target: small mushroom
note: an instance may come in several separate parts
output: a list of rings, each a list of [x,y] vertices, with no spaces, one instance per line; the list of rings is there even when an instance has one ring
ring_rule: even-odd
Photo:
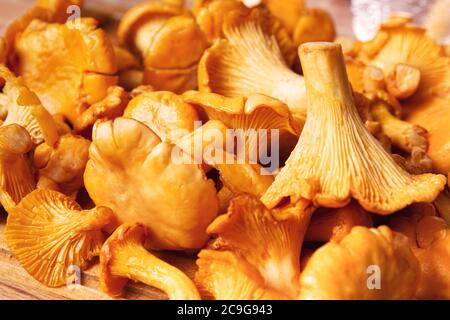
[[[29,134],[24,128],[16,124],[0,127],[0,202],[7,212],[8,212],[18,204],[22,198],[35,189],[35,183],[32,170],[26,158],[26,154],[32,149],[33,143]]]
[[[300,260],[301,245],[313,210],[306,201],[288,205],[283,208],[272,210],[266,209],[259,200],[246,195],[237,197],[232,200],[227,214],[218,217],[208,228],[208,233],[212,234],[215,238],[206,251],[202,251],[197,262],[199,268],[196,278],[196,282],[216,299],[256,299],[254,291],[238,293],[234,292],[237,296],[228,296],[233,288],[229,288],[228,282],[234,281],[224,279],[227,273],[231,278],[248,277],[253,279],[254,286],[263,292],[269,288],[281,296],[295,297],[299,294]],[[222,259],[243,260],[237,264],[241,265],[234,275],[219,269],[215,264],[219,263]],[[245,273],[253,273],[252,277]],[[241,296],[247,293],[247,297]]]
[[[318,8],[308,8],[303,10],[296,23],[293,35],[294,44],[297,46],[307,42],[312,42],[325,41],[329,42],[333,41],[336,35],[335,27],[333,20],[328,12],[322,9]]]
[[[185,136],[177,142],[176,147],[191,159],[192,157],[197,163],[213,167],[219,171],[221,181],[232,193],[237,194],[245,193],[260,198],[273,182],[273,176],[257,163],[253,164],[247,161],[245,157],[237,157],[234,153],[234,149],[229,151],[228,143],[234,140],[231,133],[225,125],[219,121],[215,120],[211,120],[190,134]]]
[[[418,281],[418,287],[415,298],[420,299],[450,299],[450,230],[448,224],[442,219],[436,216],[434,212],[428,213],[423,210],[412,209],[408,214],[394,216],[391,222],[392,229],[403,233],[409,237],[411,247],[420,264],[421,275]]]
[[[200,121],[197,112],[194,107],[184,101],[182,97],[167,91],[156,91],[141,94],[132,99],[128,105],[124,113],[124,117],[132,118],[141,122],[148,126],[151,130],[157,134],[162,141],[166,141],[174,143],[180,139],[181,137],[194,131],[196,122]]]
[[[112,296],[120,296],[124,288],[129,281],[138,281],[159,289],[165,292],[171,300],[199,300],[200,296],[194,284],[183,272],[158,258],[145,249],[144,244],[149,235],[147,230],[143,225],[137,224],[123,224],[108,238],[102,248],[100,256],[100,286],[103,291]]]
[[[29,133],[33,142],[37,145],[44,141],[50,145],[54,145],[59,137],[58,131],[55,121],[46,109],[42,105],[38,97],[23,84],[21,80],[17,78],[4,66],[0,66],[0,78],[5,79],[5,85],[3,89],[3,93],[0,93],[0,101],[7,109],[7,116],[2,126],[13,124],[17,124],[26,129]]]
[[[319,208],[315,213],[312,218],[305,237],[305,241],[322,242],[330,242],[339,243],[344,237],[350,233],[354,226],[372,227],[373,225],[372,219],[368,212],[363,209],[354,200],[350,204],[345,207],[337,209]]]
[[[196,282],[202,297],[220,300],[288,300],[290,297],[283,293],[270,288],[264,283],[264,280],[255,267],[251,265],[244,259],[228,251],[220,251],[204,249],[199,253],[197,263],[199,269],[196,275]]]
[[[296,128],[287,106],[283,103],[277,100],[263,95],[255,94],[248,96],[248,98],[242,97],[227,98],[217,94],[192,91],[183,94],[184,100],[192,105],[209,120],[219,120],[228,127],[234,129],[236,137],[239,142],[244,140],[245,146],[238,146],[240,152],[246,151],[246,159],[256,161],[260,159],[260,153],[265,150],[266,153],[277,154],[284,156],[289,154],[295,145],[300,129]],[[278,148],[272,152],[272,147]],[[294,143],[290,144],[292,140]]]
[[[74,123],[74,130],[78,132],[90,132],[94,124],[98,120],[112,120],[123,115],[123,113],[130,99],[128,94],[122,87],[116,86],[112,86],[108,88],[106,96],[101,100],[91,105],[78,116]]]
[[[62,136],[54,146],[44,143],[38,146],[34,153],[34,165],[39,170],[37,187],[41,189],[51,189],[65,194],[69,196],[75,196],[83,186],[83,176],[88,158],[88,153],[90,141],[82,137],[71,134],[67,134]]]
[[[416,92],[418,88],[420,83],[420,79],[421,75],[419,70],[407,64],[398,63],[391,72],[391,73],[387,75],[386,82],[388,92],[398,99],[406,99],[412,96]]]
[[[77,119],[88,107],[104,98],[107,94],[107,89],[111,86],[116,85],[118,80],[115,75],[117,68],[112,45],[105,32],[97,27],[95,19],[83,18],[78,21],[79,27],[73,28],[68,21],[66,24],[50,23],[39,20],[33,20],[23,32],[17,37],[15,48],[18,58],[14,71],[23,78],[25,85],[35,92],[46,109],[53,114],[62,114],[73,124]]]
[[[342,207],[348,204],[351,198],[355,198],[365,210],[381,214],[390,214],[415,202],[432,202],[443,188],[446,181],[445,176],[429,174],[412,176],[399,167],[373,136],[368,131],[361,120],[354,105],[340,45],[331,43],[309,43],[300,47],[300,54],[304,70],[308,95],[308,118],[297,145],[286,165],[277,176],[274,182],[261,199],[267,207],[274,208],[284,197],[290,197],[292,202],[304,198],[312,201],[317,205],[328,207]]]
[[[145,125],[133,119],[117,118],[113,121],[97,122],[94,127],[92,136],[93,140],[89,152],[89,158],[84,175],[85,186],[90,196],[96,204],[110,207],[117,215],[119,223],[140,223],[146,226],[152,234],[154,249],[168,249],[175,250],[196,249],[202,247],[207,239],[206,228],[215,217],[218,210],[218,201],[213,181],[207,179],[204,173],[192,159],[187,163],[179,163],[173,160],[173,145],[167,142],[163,142]]]
[[[387,300],[410,299],[414,296],[417,286],[417,280],[420,276],[420,270],[418,262],[409,247],[408,239],[404,235],[394,232],[384,225],[376,229],[370,229],[363,227],[356,227],[338,243],[327,243],[316,251],[311,257],[301,275],[299,300]]]
[[[395,90],[400,89],[401,97],[405,91],[407,96],[414,92],[409,98],[401,101],[406,121],[425,128],[429,134],[429,146],[428,153],[433,161],[434,168],[438,173],[447,174],[450,170],[450,135],[448,135],[448,124],[450,88],[450,58],[443,53],[441,46],[428,36],[425,29],[416,26],[408,23],[408,19],[397,19],[393,22],[383,24],[374,40],[363,44],[357,58],[362,60],[368,65],[372,65],[382,70],[387,79],[391,78],[395,80],[393,86]]]
[[[157,90],[166,90],[180,93],[196,87],[196,80],[197,64],[207,46],[207,40],[192,15],[177,5],[165,2],[145,2],[130,9],[123,17],[118,28],[117,34],[120,44],[141,55],[145,65],[143,83],[151,85]]]
[[[58,287],[70,283],[71,277],[68,273],[71,267],[76,266],[82,270],[87,268],[91,259],[99,254],[104,238],[101,230],[113,220],[113,214],[110,209],[103,207],[97,207],[91,210],[83,211],[79,205],[69,197],[52,190],[35,190],[24,198],[18,205],[9,211],[5,234],[7,244],[26,271],[37,280],[50,287]]]

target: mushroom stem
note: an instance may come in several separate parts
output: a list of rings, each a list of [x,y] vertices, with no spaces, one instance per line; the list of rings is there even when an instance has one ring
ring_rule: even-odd
[[[368,211],[381,214],[390,214],[415,202],[432,202],[443,188],[446,180],[444,176],[429,174],[413,176],[402,170],[365,127],[355,107],[340,45],[333,43],[317,43],[302,44],[299,51],[304,73],[307,92],[307,119],[301,136],[295,149],[284,167],[277,176],[274,182],[261,199],[267,207],[274,208],[285,196],[295,200],[302,198],[313,201],[315,205],[330,207],[342,207],[348,204],[352,197],[358,200],[362,207]]]
[[[372,107],[372,116],[381,124],[383,132],[389,137],[394,145],[405,151],[411,151],[415,148],[418,148],[426,152],[428,148],[427,133],[425,129],[402,120],[392,115],[387,104],[381,101],[377,101]]]
[[[115,257],[116,263],[112,264],[110,271],[113,276],[125,277],[157,288],[165,292],[171,300],[199,300],[200,296],[192,281],[186,275],[176,268],[163,261],[147,251],[142,244],[137,242],[130,243],[126,250],[120,250]],[[130,264],[133,268],[127,268]]]

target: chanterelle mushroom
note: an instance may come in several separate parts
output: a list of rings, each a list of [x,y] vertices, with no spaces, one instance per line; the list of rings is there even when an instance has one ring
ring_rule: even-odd
[[[103,290],[110,295],[115,296],[121,295],[123,287],[131,280],[138,281],[157,288],[165,292],[171,300],[199,300],[200,296],[193,282],[181,271],[158,258],[145,249],[144,244],[149,235],[146,228],[142,225],[138,224],[124,224],[119,227],[108,239],[103,246],[100,255],[100,285]]]
[[[79,190],[83,187],[83,176],[88,158],[88,150],[90,145],[90,141],[80,136],[76,136],[71,134],[68,134],[61,137],[58,141],[55,146],[44,143],[38,146],[34,153],[34,164],[39,171],[38,178],[39,176],[37,188],[50,189],[61,192],[67,195],[72,196],[76,195]]]
[[[200,91],[217,93],[229,97],[246,97],[254,93],[263,94],[277,99],[287,104],[292,115],[300,128],[306,119],[306,95],[303,77],[290,70],[282,54],[276,38],[266,31],[258,19],[251,15],[240,21],[236,21],[225,24],[223,29],[227,39],[218,41],[205,52],[199,65],[198,82]]]
[[[390,78],[391,86],[395,90],[394,94],[407,93],[408,99],[402,100],[402,104],[406,120],[425,129],[429,132],[429,148],[428,153],[433,161],[435,169],[440,173],[447,174],[450,169],[450,136],[448,132],[448,123],[450,91],[450,58],[443,53],[440,46],[432,39],[426,35],[426,30],[416,26],[408,24],[406,20],[401,20],[394,23],[390,22],[382,25],[376,37],[371,41],[362,45],[358,58],[363,60],[367,64],[377,67],[382,70],[386,78]]]
[[[202,170],[193,162],[180,164],[172,160],[173,145],[162,141],[145,125],[133,119],[118,118],[113,121],[96,123],[93,130],[93,140],[89,152],[90,159],[87,164],[84,179],[85,186],[89,194],[96,204],[110,207],[117,215],[120,223],[138,222],[148,227],[153,239],[152,243],[155,249],[172,249],[179,250],[201,248],[207,239],[206,228],[216,215],[218,210],[218,201],[213,181],[208,181]]]
[[[22,198],[35,189],[35,183],[31,168],[25,156],[33,147],[33,143],[29,134],[24,128],[15,124],[0,127],[0,203],[8,212],[19,203]]]
[[[199,269],[195,279],[202,289],[217,299],[258,299],[256,293],[263,295],[267,289],[270,293],[277,292],[279,296],[296,297],[299,291],[300,261],[300,253],[303,240],[313,210],[305,200],[293,205],[288,205],[282,209],[269,210],[263,206],[260,201],[252,197],[244,195],[232,200],[227,214],[218,217],[208,228],[208,232],[216,237],[207,250],[202,251],[197,262]],[[241,278],[250,278],[240,285],[247,283],[255,289],[239,293],[229,285],[233,283],[239,287],[235,280]],[[238,269],[229,275],[226,270],[226,260],[236,261],[241,260],[238,264]]]
[[[24,198],[18,205],[9,211],[5,235],[8,246],[29,274],[39,281],[50,287],[57,287],[69,283],[70,277],[68,273],[71,267],[76,266],[82,270],[86,268],[90,260],[99,254],[104,238],[101,229],[111,222],[114,216],[110,209],[103,207],[99,207],[86,211],[82,211],[81,207],[69,197],[52,190],[35,190]]]
[[[177,5],[165,2],[156,2],[148,1],[140,4],[130,9],[123,17],[118,28],[118,39],[121,44],[142,55],[145,67],[143,83],[152,85],[156,90],[167,90],[175,92],[182,92],[196,87],[196,76],[197,64],[207,46],[207,40],[192,15]]]
[[[38,20],[33,20],[24,31],[16,40],[17,63],[14,67],[14,71],[23,78],[24,82],[39,98],[44,106],[53,114],[62,114],[73,124],[88,106],[104,98],[107,93],[107,89],[117,83],[117,77],[113,75],[117,70],[113,48],[105,32],[97,28],[95,19],[84,18],[76,22],[80,27],[74,28],[68,23],[64,24],[48,23]]]
[[[2,126],[13,124],[17,124],[25,128],[29,133],[34,143],[38,144],[44,141],[50,145],[54,145],[59,137],[58,131],[55,121],[46,109],[41,104],[39,98],[22,83],[21,79],[16,78],[6,67],[0,65],[0,78],[3,78],[5,82],[3,89],[3,93],[0,93],[0,104],[7,108],[7,116]]]
[[[155,91],[141,94],[131,100],[128,105],[124,113],[124,117],[135,119],[147,125],[151,130],[157,134],[162,141],[175,142],[179,140],[182,136],[194,131],[196,121],[200,121],[197,112],[194,107],[184,101],[183,97],[177,95],[171,92],[165,91]]]
[[[402,234],[393,232],[387,226],[382,226],[377,229],[370,229],[363,227],[356,227],[338,243],[327,243],[316,251],[309,260],[301,275],[300,282],[300,292],[299,299],[306,300],[372,299],[409,299],[413,297],[417,286],[417,280],[420,276],[420,271],[418,263],[409,246],[407,238]]]
[[[336,35],[334,23],[329,13],[323,9],[317,8],[308,8],[305,10],[303,10],[296,23],[293,33],[293,39],[296,46],[300,45],[307,42],[326,41],[333,41]]]
[[[398,215],[393,217],[391,224],[393,229],[408,236],[410,241],[411,247],[420,264],[421,274],[415,298],[422,299],[450,299],[450,229],[447,223],[442,219],[436,216],[428,214],[422,210],[414,210],[408,215]]]
[[[367,130],[360,118],[354,104],[340,45],[331,43],[308,43],[300,47],[300,54],[305,76],[308,95],[308,117],[298,144],[273,184],[262,197],[262,201],[270,208],[275,207],[284,197],[290,197],[294,201],[301,198],[312,200],[315,204],[330,207],[343,207],[354,197],[368,211],[384,214],[390,214],[414,202],[432,202],[443,188],[446,182],[445,176],[429,174],[412,176],[399,167],[379,143]]]

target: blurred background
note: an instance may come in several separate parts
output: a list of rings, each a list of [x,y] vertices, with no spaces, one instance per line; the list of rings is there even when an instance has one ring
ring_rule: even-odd
[[[411,14],[415,17],[413,22],[423,24],[433,32],[443,42],[450,43],[450,0],[306,0],[307,5],[311,7],[322,7],[332,14],[336,24],[338,35],[355,37],[359,40],[366,41],[371,39],[375,33],[380,22],[385,21],[393,12],[402,12]],[[22,13],[34,3],[34,0],[0,0],[0,33],[3,33],[7,24]],[[104,11],[119,19],[122,13],[132,6],[143,1],[135,0],[85,0],[85,5],[90,8],[97,10]],[[187,0],[188,4],[193,0]]]

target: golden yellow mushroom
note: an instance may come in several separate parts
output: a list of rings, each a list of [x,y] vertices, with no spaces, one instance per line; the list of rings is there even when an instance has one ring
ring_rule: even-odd
[[[386,78],[393,82],[388,89],[401,90],[393,94],[405,93],[408,99],[401,101],[405,115],[407,121],[425,128],[429,133],[429,148],[428,153],[433,161],[435,170],[446,175],[450,169],[450,140],[447,127],[449,111],[448,102],[450,95],[450,58],[444,54],[440,46],[432,39],[426,35],[426,30],[416,26],[408,24],[406,19],[382,25],[378,34],[371,42],[363,44],[358,58],[365,60],[366,64],[375,66],[382,70]]]
[[[88,153],[90,141],[80,136],[76,136],[71,134],[61,136],[56,145],[52,146],[46,143],[39,145],[34,152],[34,164],[38,170],[38,182],[37,187],[43,189],[51,189],[65,194],[71,196],[75,196],[79,190],[83,187],[83,176],[89,155]]]
[[[238,22],[226,24],[224,28],[226,39],[215,42],[212,47],[207,50],[200,61],[198,77],[199,90],[203,92],[213,92],[228,97],[247,97],[252,94],[261,94],[278,99],[287,105],[298,127],[302,127],[306,117],[306,95],[303,77],[292,71],[283,57],[279,44],[273,36],[267,31],[259,20],[252,15]]]
[[[82,211],[81,207],[69,197],[52,190],[35,190],[24,198],[17,206],[10,210],[7,222],[5,235],[8,246],[28,273],[42,283],[50,287],[59,287],[71,282],[70,270],[74,267],[83,270],[87,268],[91,259],[99,254],[104,238],[101,229],[111,222],[114,216],[110,209],[103,207],[99,207],[86,211]]]
[[[208,232],[216,237],[208,248],[212,250],[201,251],[198,262],[199,270],[196,276],[196,280],[202,288],[206,288],[216,299],[223,299],[227,294],[229,299],[260,299],[253,290],[241,293],[230,291],[236,289],[229,287],[229,283],[235,282],[237,287],[239,277],[252,279],[254,283],[255,290],[264,292],[266,288],[276,292],[280,296],[295,297],[299,294],[300,261],[301,246],[313,209],[305,200],[295,204],[291,204],[279,209],[269,210],[258,200],[253,197],[243,195],[233,199],[227,214],[218,217],[208,228]],[[233,270],[234,274],[218,269],[230,259],[243,261],[238,263],[238,270]],[[215,275],[211,273],[220,273]]]
[[[290,67],[296,59],[295,47],[287,30],[278,18],[272,15],[263,8],[250,9],[239,0],[212,0],[210,1],[201,1],[196,12],[196,20],[204,33],[211,44],[218,39],[222,39],[226,37],[225,26],[240,24],[247,19],[257,20],[258,22],[268,34],[275,37],[279,45],[283,56]]]
[[[351,198],[355,198],[367,211],[383,214],[390,214],[415,202],[432,202],[444,187],[446,180],[444,176],[429,174],[413,176],[400,168],[372,135],[367,130],[360,118],[353,102],[352,94],[346,73],[344,61],[340,45],[331,43],[310,43],[300,47],[300,54],[304,70],[308,95],[308,117],[300,139],[286,165],[277,176],[274,183],[261,198],[265,205],[272,209],[287,196],[293,201],[303,198],[313,201],[317,205],[329,207],[342,207],[348,204]]]
[[[207,240],[206,228],[215,217],[218,210],[218,201],[213,181],[207,180],[204,173],[194,161],[190,160],[186,163],[175,161],[173,154],[174,145],[162,141],[145,125],[133,119],[118,118],[113,121],[99,122],[94,126],[91,146],[89,152],[89,158],[84,175],[85,186],[90,196],[96,204],[110,207],[117,215],[120,223],[138,222],[146,226],[152,235],[154,248],[179,250],[201,248]]]
[[[442,219],[432,214],[428,214],[422,210],[421,211],[415,210],[412,214],[395,216],[391,223],[394,230],[401,232],[408,236],[410,240],[411,247],[420,264],[421,274],[415,298],[422,299],[450,299],[450,230],[448,224]]]
[[[308,8],[303,10],[296,23],[294,28],[293,35],[294,44],[298,46],[304,43],[309,42],[326,41],[330,42],[334,40],[336,35],[335,27],[333,20],[328,12],[322,9],[318,8]]]
[[[26,154],[30,151],[34,145],[29,134],[25,129],[18,125],[14,124],[0,127],[0,203],[8,212],[19,203],[22,198],[35,189],[35,183],[32,170],[26,158]]]
[[[167,141],[173,143],[177,141],[183,136],[190,133],[195,130],[196,121],[200,121],[197,112],[194,107],[184,101],[183,97],[177,95],[171,92],[165,91],[155,91],[141,94],[132,99],[128,105],[124,113],[124,117],[135,119],[147,125],[151,130],[157,134],[162,141]]]
[[[337,209],[319,208],[315,213],[312,218],[305,237],[305,241],[322,242],[332,242],[339,243],[344,237],[350,233],[354,226],[359,226],[372,227],[373,223],[372,219],[368,212],[366,211],[353,200],[350,204],[345,207]]]
[[[70,14],[67,13],[67,9],[70,5],[75,4],[76,1],[70,0],[37,0],[33,6],[22,15],[11,22],[6,29],[4,34],[5,46],[5,64],[10,67],[16,66],[16,55],[15,42],[18,36],[20,36],[32,21],[37,19],[42,21],[49,22],[65,23],[67,20]]]
[[[63,114],[72,124],[92,104],[101,100],[107,95],[107,89],[111,86],[116,85],[118,80],[115,75],[117,68],[112,46],[105,32],[97,28],[95,20],[87,18],[76,21],[80,25],[74,28],[69,22],[65,24],[48,23],[38,20],[33,20],[24,31],[16,39],[17,64],[13,70],[23,78],[24,82],[39,98],[44,106],[53,114]]]
[[[236,137],[239,143],[246,145],[237,147],[242,151],[246,148],[246,159],[255,160],[261,160],[261,152],[266,152],[267,156],[270,150],[274,150],[271,154],[279,154],[281,158],[287,158],[294,147],[300,129],[295,127],[295,124],[286,105],[282,102],[264,95],[256,94],[251,95],[247,98],[243,97],[235,97],[229,98],[217,94],[193,91],[188,91],[183,96],[185,101],[194,106],[200,113],[210,120],[219,120],[228,127],[235,129]],[[286,159],[278,159],[279,162]]]
[[[39,144],[44,141],[50,145],[54,145],[59,137],[58,130],[55,121],[46,109],[42,105],[38,97],[23,84],[21,80],[17,78],[5,67],[0,65],[0,78],[5,79],[5,85],[3,88],[3,93],[0,93],[0,102],[7,110],[7,116],[2,126],[13,124],[17,124],[25,128],[29,133],[34,143]]]
[[[97,120],[112,120],[123,115],[123,113],[130,99],[128,94],[122,87],[116,86],[112,86],[108,88],[105,98],[91,105],[79,115],[79,117],[73,122],[74,130],[78,132],[84,132],[89,131]]]
[[[284,25],[290,34],[293,35],[297,25],[298,25],[299,21],[305,12],[305,1],[303,0],[286,0],[282,1],[274,0],[264,0],[262,1],[270,12],[273,15],[282,21]],[[307,10],[311,9],[306,9]]]
[[[197,64],[207,46],[207,40],[192,15],[182,8],[171,3],[150,1],[142,3],[130,9],[122,18],[117,33],[120,44],[141,55],[145,66],[143,83],[152,85],[156,90],[166,90],[179,93],[196,87],[196,76]]]
[[[200,296],[193,282],[183,272],[158,258],[145,249],[144,244],[147,238],[151,236],[143,225],[137,224],[123,224],[108,238],[102,248],[100,256],[100,288],[111,296],[120,296],[123,289],[129,281],[138,281],[159,289],[165,292],[171,300],[199,300]]]
[[[327,243],[312,255],[301,275],[299,300],[319,300],[323,299],[330,300],[371,300],[410,299],[414,296],[420,274],[419,265],[409,246],[408,240],[404,235],[391,231],[387,226],[382,226],[377,229],[370,229],[363,227],[356,227],[338,243]]]
[[[258,272],[256,268],[240,257],[229,251],[214,251],[205,249],[200,252],[197,264],[199,269],[196,275],[196,282],[203,298],[222,300],[288,300],[290,297],[283,293],[270,288],[264,283],[264,280]]]
[[[190,134],[185,136],[177,142],[176,146],[183,155],[188,156],[188,159],[194,158],[197,163],[212,167],[218,170],[220,175],[220,179],[224,186],[233,194],[240,194],[245,193],[260,198],[273,182],[273,175],[257,163],[253,163],[249,161],[243,156],[237,156],[233,150],[229,150],[228,143],[234,143],[233,133],[222,122],[215,120],[211,120]]]

